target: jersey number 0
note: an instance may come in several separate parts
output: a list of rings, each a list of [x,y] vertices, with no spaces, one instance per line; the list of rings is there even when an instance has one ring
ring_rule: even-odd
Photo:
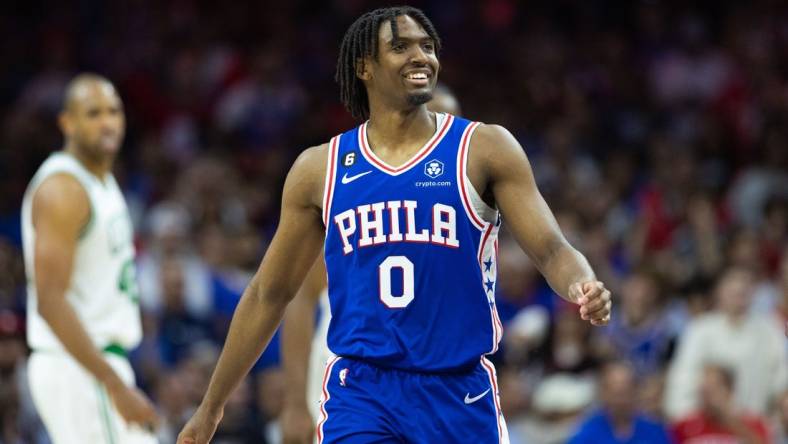
[[[389,308],[403,308],[410,304],[414,298],[414,265],[406,256],[388,256],[379,266],[379,284],[380,298],[381,302]],[[402,269],[402,295],[396,297],[392,293],[392,288],[391,284],[393,267]]]

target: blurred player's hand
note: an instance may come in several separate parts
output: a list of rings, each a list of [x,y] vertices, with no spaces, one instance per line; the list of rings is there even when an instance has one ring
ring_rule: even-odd
[[[181,431],[177,438],[177,444],[209,444],[210,439],[212,438],[224,413],[211,414],[206,411],[200,406]]]
[[[612,306],[611,294],[600,281],[589,281],[585,282],[579,282],[570,286],[570,297],[578,303],[580,307],[579,311],[582,319],[589,321],[592,325],[599,326],[607,325],[610,321]]]
[[[286,404],[282,412],[281,421],[281,426],[284,444],[312,444],[315,428],[315,424],[306,405],[296,406],[292,406]]]
[[[159,421],[158,416],[152,403],[142,391],[135,387],[129,387],[124,384],[121,383],[113,385],[107,386],[107,392],[119,414],[123,417],[126,422],[130,424],[135,424],[149,430],[155,429],[158,425]]]

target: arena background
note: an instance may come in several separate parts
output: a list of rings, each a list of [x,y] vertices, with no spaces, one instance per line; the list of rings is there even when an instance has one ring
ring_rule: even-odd
[[[646,413],[671,428],[671,394],[696,393],[700,384],[679,375],[707,349],[713,349],[715,336],[685,345],[688,333],[710,316],[725,317],[714,296],[742,292],[753,317],[773,324],[778,348],[761,347],[753,360],[730,359],[737,381],[769,380],[769,392],[760,400],[740,391],[734,403],[757,413],[769,425],[774,442],[788,442],[787,342],[781,332],[788,308],[788,3],[777,1],[540,1],[492,0],[473,2],[437,0],[411,3],[431,16],[443,40],[441,80],[457,94],[464,117],[507,126],[525,147],[541,190],[572,243],[585,253],[616,299],[613,325],[595,330],[579,320],[576,310],[561,303],[521,251],[506,235],[501,243],[498,300],[506,329],[503,350],[493,358],[499,368],[502,401],[513,443],[564,443],[598,407]],[[25,186],[38,166],[62,141],[55,121],[65,83],[78,71],[97,71],[114,81],[124,101],[129,127],[116,171],[134,216],[146,338],[133,357],[140,384],[154,399],[163,417],[162,442],[170,443],[201,397],[240,294],[260,260],[277,221],[280,190],[286,171],[299,152],[357,124],[342,107],[332,75],[343,30],[362,12],[384,3],[350,0],[329,2],[97,1],[51,2],[30,0],[5,6],[0,22],[0,312],[0,443],[49,443],[33,411],[25,386],[24,304],[25,284],[20,241],[20,205]],[[215,443],[278,443],[277,418],[284,388],[275,343],[230,401]],[[638,378],[596,384],[602,364],[616,357],[630,362]],[[748,284],[745,273],[725,273],[731,266],[747,268],[756,278]],[[753,362],[774,359],[767,371]]]

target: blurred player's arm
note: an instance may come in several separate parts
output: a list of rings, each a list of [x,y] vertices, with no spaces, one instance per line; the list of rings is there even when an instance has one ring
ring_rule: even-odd
[[[319,253],[324,234],[320,211],[327,147],[323,146],[311,148],[302,153],[293,165],[284,185],[281,214],[277,230],[257,272],[246,289],[235,311],[224,347],[209,385],[201,404],[178,438],[178,443],[207,444],[221,419],[227,399],[258,358],[271,339],[284,314],[287,305],[296,293]]]
[[[33,198],[32,218],[36,236],[34,256],[34,264],[38,311],[68,352],[99,381],[105,386],[117,409],[126,421],[152,427],[158,421],[153,406],[138,389],[127,387],[92,342],[75,311],[65,296],[70,285],[74,256],[80,234],[89,221],[91,212],[89,199],[83,187],[74,177],[67,174],[55,174],[40,184]]]
[[[596,277],[587,260],[581,253],[571,246],[562,233],[551,211],[537,188],[532,169],[525,152],[515,138],[505,129],[499,126],[481,124],[473,135],[469,155],[468,174],[479,191],[489,188],[511,231],[520,245],[532,259],[555,292],[568,301],[579,304],[581,317],[595,325],[603,325],[608,322],[611,308],[610,293]],[[478,187],[479,183],[487,187]]]
[[[282,331],[282,359],[286,390],[281,423],[284,444],[311,444],[315,427],[315,418],[311,417],[306,400],[307,396],[306,392],[311,345],[314,336],[315,312],[322,292],[326,285],[326,270],[321,254],[312,267],[306,279],[285,312]]]

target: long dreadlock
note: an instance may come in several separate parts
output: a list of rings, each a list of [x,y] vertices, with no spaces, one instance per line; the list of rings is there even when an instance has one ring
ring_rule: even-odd
[[[440,39],[432,23],[421,10],[408,6],[399,6],[377,9],[366,13],[361,16],[349,27],[344,36],[341,44],[336,68],[335,79],[340,86],[341,99],[347,110],[356,118],[365,119],[369,118],[369,106],[367,92],[363,82],[357,76],[357,61],[370,56],[377,61],[378,54],[378,36],[380,25],[386,21],[390,23],[394,39],[398,38],[398,27],[396,21],[397,17],[406,15],[414,19],[427,33],[434,42],[436,52],[440,50]]]

